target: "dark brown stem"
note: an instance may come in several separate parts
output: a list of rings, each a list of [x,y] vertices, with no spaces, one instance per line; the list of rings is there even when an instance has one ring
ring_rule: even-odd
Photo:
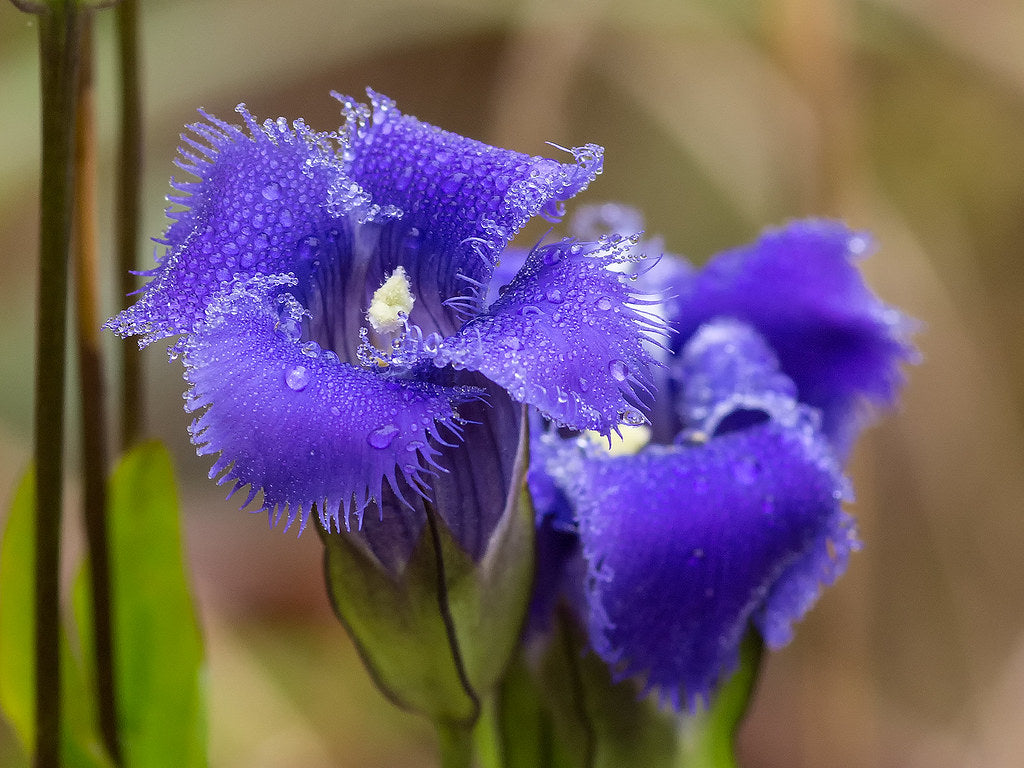
[[[39,16],[41,82],[42,150],[39,286],[37,309],[37,343],[34,421],[34,452],[36,471],[35,604],[36,739],[34,765],[38,768],[56,768],[59,764],[61,689],[60,661],[59,582],[63,488],[64,395],[66,360],[67,287],[73,187],[73,148],[78,56],[79,10],[74,2],[52,3]]]
[[[118,283],[122,297],[126,297],[136,289],[136,278],[131,272],[136,268],[142,151],[142,126],[138,42],[138,0],[124,0],[115,10],[118,36],[121,88],[121,121],[119,143],[116,203],[116,242]],[[122,373],[121,388],[122,418],[121,423],[121,448],[126,449],[139,440],[143,421],[143,405],[140,350],[134,344],[122,344],[118,346],[121,356]]]

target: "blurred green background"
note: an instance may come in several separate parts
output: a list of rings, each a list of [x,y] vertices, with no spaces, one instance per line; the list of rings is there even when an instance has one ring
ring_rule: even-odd
[[[649,234],[663,234],[667,249],[698,261],[786,219],[811,214],[835,215],[874,233],[882,248],[864,266],[881,296],[925,322],[918,339],[924,362],[911,370],[902,406],[861,441],[850,466],[865,549],[799,628],[794,644],[770,657],[740,747],[748,767],[1018,766],[1024,754],[1024,332],[1024,5],[1017,0],[800,0],[661,2],[346,1],[142,0],[145,131],[144,233],[158,236],[178,133],[200,105],[229,120],[241,100],[259,117],[302,116],[316,129],[336,128],[340,118],[330,88],[358,96],[367,85],[394,97],[403,111],[460,133],[535,155],[552,151],[542,143],[605,145],[605,172],[579,202],[622,201],[645,211]],[[189,557],[208,645],[212,765],[221,766],[435,766],[432,737],[424,722],[395,710],[375,691],[326,605],[316,536],[281,535],[223,500],[186,440],[180,371],[156,344],[146,352],[148,432],[169,444],[182,477]],[[38,186],[38,71],[35,22],[4,2],[0,17],[0,495],[8,498],[30,452]],[[114,311],[110,226],[115,109],[112,16],[98,14],[97,33],[106,313]],[[78,483],[70,478],[67,560],[79,549]],[[19,760],[10,731],[0,722],[0,767]]]

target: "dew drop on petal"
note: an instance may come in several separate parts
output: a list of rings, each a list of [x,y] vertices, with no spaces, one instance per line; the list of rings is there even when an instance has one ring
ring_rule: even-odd
[[[280,211],[279,216],[279,223],[284,227],[291,227],[294,221],[293,215],[289,209],[285,208]]]
[[[564,300],[564,295],[560,289],[556,288],[549,288],[545,295],[546,299],[551,303],[556,304],[561,304]]]
[[[641,426],[645,425],[646,421],[645,417],[638,411],[634,409],[627,409],[622,412],[620,417],[623,423],[629,426]]]
[[[544,253],[543,262],[547,265],[552,265],[558,263],[561,259],[561,255],[557,249],[551,248]]]
[[[393,442],[399,431],[398,427],[392,424],[387,424],[376,429],[369,434],[368,441],[371,446],[378,449],[382,449],[386,448]]]
[[[626,380],[629,373],[629,367],[621,360],[613,360],[608,367],[609,372],[613,379],[617,381],[622,382]]]
[[[612,301],[609,297],[603,296],[597,300],[596,305],[599,310],[606,311],[611,309],[613,305]]]
[[[294,391],[301,391],[307,386],[310,380],[310,372],[305,366],[301,365],[289,368],[285,375],[285,380],[288,387]]]
[[[280,185],[275,182],[266,185],[262,191],[262,195],[265,200],[271,201],[279,199],[281,192]]]
[[[339,407],[337,406],[331,406],[330,411],[333,416],[340,416],[341,411]]]
[[[744,485],[751,485],[756,482],[760,473],[760,466],[756,459],[749,457],[743,457],[734,464],[733,469],[733,474],[736,481]]]

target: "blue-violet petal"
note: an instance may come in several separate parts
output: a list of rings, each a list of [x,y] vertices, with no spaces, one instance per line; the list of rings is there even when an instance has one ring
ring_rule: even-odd
[[[687,340],[704,322],[719,316],[732,316],[753,326],[765,339],[781,361],[782,371],[796,383],[799,400],[823,411],[823,428],[841,455],[849,448],[862,419],[858,410],[863,398],[877,405],[891,405],[903,380],[899,365],[915,357],[907,338],[913,326],[899,311],[883,303],[866,284],[854,262],[870,250],[869,236],[852,231],[840,222],[807,219],[764,234],[755,243],[718,254],[704,268],[676,285],[671,319],[680,339]]]
[[[571,493],[577,508],[583,550],[589,564],[590,638],[595,649],[622,677],[638,675],[675,707],[694,711],[737,664],[739,644],[751,621],[761,630],[769,646],[776,647],[789,639],[789,628],[815,600],[822,585],[831,583],[844,569],[849,551],[857,546],[852,521],[840,508],[848,490],[829,447],[811,423],[796,414],[789,424],[769,421],[692,446],[651,446],[637,455],[613,457],[590,455],[572,482]]]
[[[391,99],[369,90],[370,108],[340,95],[348,121],[344,133],[347,176],[367,190],[377,204],[400,208],[406,224],[422,232],[425,247],[446,262],[437,270],[454,278],[458,273],[486,286],[499,254],[526,222],[538,214],[553,218],[560,214],[561,204],[583,190],[602,169],[603,149],[591,144],[570,150],[574,162],[566,163],[494,147],[436,127],[401,113]],[[451,283],[447,296],[466,284]]]
[[[192,330],[204,317],[204,305],[228,281],[263,274],[294,272],[297,250],[306,239],[327,228],[329,217],[322,204],[341,174],[329,136],[315,133],[298,120],[294,124],[266,121],[261,127],[241,104],[239,108],[249,131],[204,114],[206,121],[187,126],[192,135],[183,134],[177,165],[199,179],[191,182],[171,181],[178,194],[168,199],[187,208],[167,211],[173,222],[159,242],[167,247],[157,267],[146,274],[154,275],[140,300],[106,324],[121,336],[141,335],[141,344]]]
[[[397,491],[399,475],[407,484],[423,489],[439,454],[437,444],[457,441],[461,427],[456,405],[479,396],[477,389],[445,387],[371,373],[338,360],[337,356],[310,343],[302,343],[294,329],[302,309],[290,294],[273,294],[280,286],[295,283],[291,276],[270,276],[232,284],[206,308],[206,321],[180,345],[190,386],[186,408],[190,411],[205,409],[189,428],[199,454],[220,454],[209,474],[223,483],[233,480],[236,489],[250,485],[249,502],[262,489],[262,506],[276,523],[287,510],[287,525],[298,519],[303,526],[314,503],[326,528],[336,530],[353,515],[360,521],[369,501],[380,498],[382,483]]]
[[[652,359],[644,341],[659,338],[665,329],[659,320],[641,307],[655,300],[634,294],[629,274],[615,270],[627,261],[633,240],[617,238],[588,244],[569,239],[534,249],[517,275],[487,310],[467,323],[459,333],[444,340],[434,356],[434,364],[479,371],[507,390],[514,400],[537,407],[543,415],[560,425],[608,434],[621,422],[641,423],[642,396],[650,392]]]

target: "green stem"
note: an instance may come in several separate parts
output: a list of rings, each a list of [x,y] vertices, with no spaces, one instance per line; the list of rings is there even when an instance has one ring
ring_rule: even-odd
[[[473,763],[473,726],[462,722],[442,722],[435,722],[435,726],[438,736],[441,761],[441,768],[470,768]]]
[[[101,354],[97,257],[97,177],[93,70],[92,15],[83,12],[81,23],[81,42],[77,123],[76,128],[74,239],[73,263],[76,298],[76,335],[81,386],[83,513],[89,556],[99,725],[103,741],[115,765],[121,764],[116,705],[109,546],[106,507],[107,441],[102,358]]]
[[[142,117],[138,46],[138,0],[124,0],[115,9],[118,40],[120,72],[121,120],[119,143],[116,203],[116,242],[118,283],[121,296],[126,297],[136,289],[136,277],[131,273],[136,267],[136,251],[138,239],[142,153]],[[138,441],[143,423],[143,405],[141,375],[141,352],[134,344],[119,344],[122,370],[121,391],[122,414],[121,427],[121,448],[126,449]],[[125,297],[123,307],[129,302]]]
[[[79,12],[74,2],[52,2],[39,17],[41,78],[42,154],[39,281],[37,314],[36,396],[34,414],[34,448],[36,471],[35,613],[36,617],[36,742],[35,765],[39,768],[57,767],[59,760],[60,720],[59,597],[62,503],[68,259],[71,227],[74,125],[78,56]]]

